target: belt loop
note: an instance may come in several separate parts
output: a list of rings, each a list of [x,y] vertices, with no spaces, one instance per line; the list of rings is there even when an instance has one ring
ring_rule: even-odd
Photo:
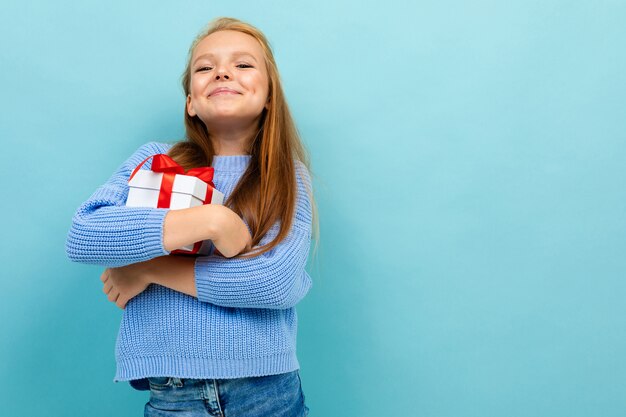
[[[174,386],[178,387],[182,387],[183,385],[182,380],[180,378],[176,377],[172,377],[172,382]]]

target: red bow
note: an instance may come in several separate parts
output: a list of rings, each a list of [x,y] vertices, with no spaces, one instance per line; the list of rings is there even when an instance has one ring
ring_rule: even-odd
[[[152,172],[163,172],[163,177],[158,202],[157,208],[169,208],[170,204],[174,178],[178,174],[192,176],[196,177],[208,184],[204,204],[210,202],[212,197],[214,169],[213,167],[203,167],[193,168],[187,171],[166,154],[157,154],[148,157],[135,168],[129,179],[129,182],[142,166],[151,158],[153,158],[152,167]]]

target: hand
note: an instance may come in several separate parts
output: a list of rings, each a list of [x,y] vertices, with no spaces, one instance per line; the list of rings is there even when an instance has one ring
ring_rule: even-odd
[[[147,261],[116,268],[107,268],[102,274],[100,278],[103,283],[103,292],[108,295],[109,301],[113,302],[120,308],[124,310],[128,301],[145,290],[150,283],[148,276],[148,267],[150,261]]]
[[[217,229],[212,239],[212,241],[217,251],[225,257],[229,258],[237,255],[246,249],[250,249],[252,238],[246,225],[240,217],[233,211],[223,206],[219,217],[215,223]]]

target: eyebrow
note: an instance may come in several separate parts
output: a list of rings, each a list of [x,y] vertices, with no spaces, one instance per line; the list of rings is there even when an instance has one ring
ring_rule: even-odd
[[[257,63],[257,61],[255,57],[251,54],[247,52],[241,51],[236,51],[231,54],[233,57],[245,55],[249,57]],[[193,64],[194,64],[199,60],[202,58],[214,57],[214,54],[210,53],[206,53],[199,56],[194,60]]]

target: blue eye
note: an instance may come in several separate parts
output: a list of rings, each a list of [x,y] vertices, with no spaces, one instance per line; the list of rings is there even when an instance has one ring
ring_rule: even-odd
[[[211,70],[212,68],[213,67],[204,66],[206,67],[201,67],[196,70],[196,72],[204,71],[207,70]]]
[[[237,67],[250,68],[254,68],[251,65],[247,64],[238,64]]]

